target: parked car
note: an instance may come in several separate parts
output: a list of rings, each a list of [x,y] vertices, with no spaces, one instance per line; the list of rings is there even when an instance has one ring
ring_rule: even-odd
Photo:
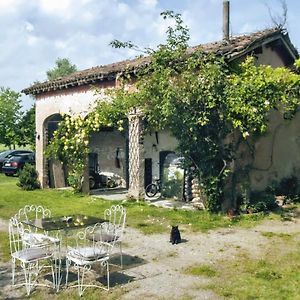
[[[15,155],[23,153],[33,153],[33,151],[27,150],[7,150],[0,152],[0,173],[2,170],[3,162],[5,161],[12,156]]]
[[[19,171],[23,169],[24,165],[27,163],[34,165],[35,165],[35,154],[33,153],[19,153],[19,154],[12,156],[5,161],[4,161],[2,169],[2,172],[5,173],[6,176],[9,176],[18,175]]]

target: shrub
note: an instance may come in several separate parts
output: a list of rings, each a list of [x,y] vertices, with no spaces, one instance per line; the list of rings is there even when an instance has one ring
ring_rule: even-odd
[[[281,195],[286,196],[286,200],[293,202],[299,202],[300,186],[297,177],[293,176],[285,178],[284,178],[280,181],[279,185],[275,188],[275,191],[276,195]]]
[[[83,176],[82,176],[79,174],[70,174],[67,179],[69,186],[71,186],[72,187],[74,192],[77,193],[78,193],[82,192]]]
[[[36,171],[34,166],[30,164],[25,164],[24,168],[20,171],[19,176],[19,182],[16,184],[20,187],[25,190],[32,190],[40,188],[40,184],[38,180],[38,176],[37,171]]]
[[[278,207],[278,206],[275,200],[275,195],[265,191],[263,192],[251,192],[250,197],[250,199],[249,203],[247,203],[245,208],[247,212],[252,212],[254,213],[268,211],[272,210]]]

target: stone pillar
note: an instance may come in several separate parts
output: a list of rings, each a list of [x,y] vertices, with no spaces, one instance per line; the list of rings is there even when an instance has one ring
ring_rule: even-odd
[[[143,115],[141,111],[137,109],[133,109],[128,115],[129,123],[129,187],[127,197],[135,199],[144,199],[144,156],[143,133],[143,126],[142,117]]]
[[[38,173],[38,178],[40,182],[42,188],[46,188],[49,187],[48,171],[48,167],[47,160],[45,157],[44,152],[46,148],[48,136],[48,134],[47,130],[44,125],[44,120],[40,119],[38,115],[36,115],[36,150],[35,148],[36,156],[36,169]]]
[[[84,172],[83,177],[82,189],[82,193],[87,194],[91,193],[90,192],[89,183],[89,160],[87,155],[86,159]]]

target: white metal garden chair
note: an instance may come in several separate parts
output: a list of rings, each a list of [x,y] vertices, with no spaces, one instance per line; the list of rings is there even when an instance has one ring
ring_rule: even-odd
[[[46,284],[42,284],[37,282],[41,270],[47,267],[51,268],[52,277],[53,281],[53,288],[57,287],[56,286],[56,274],[55,264],[53,264],[53,254],[56,250],[52,248],[53,244],[36,247],[27,247],[21,237],[21,233],[24,232],[23,224],[16,218],[12,217],[9,222],[9,236],[10,246],[12,265],[12,284],[15,285],[15,275],[16,263],[19,262],[22,270],[24,274],[24,282],[20,283],[21,285],[25,285],[27,294],[28,296],[34,287],[38,285],[47,286]],[[47,262],[49,264],[43,264]]]
[[[104,214],[104,218],[108,223],[109,221],[110,226],[106,227],[110,230],[107,233],[106,242],[108,242],[109,243],[112,238],[112,236],[116,236],[115,245],[116,243],[119,247],[121,268],[123,268],[123,262],[122,245],[122,241],[125,227],[126,217],[126,209],[121,205],[112,205],[110,208],[105,210]]]
[[[76,236],[76,247],[69,247],[66,257],[66,285],[68,284],[69,270],[72,265],[77,269],[78,282],[71,287],[78,287],[79,296],[82,296],[84,291],[87,287],[95,287],[109,290],[109,265],[108,261],[110,257],[110,254],[114,246],[115,236],[113,236],[110,244],[104,241],[109,228],[110,224],[106,222],[104,223],[98,223],[93,226],[89,226],[83,231],[78,232]],[[92,266],[97,264],[101,267],[101,271],[106,269],[107,284],[107,288],[103,285],[89,282],[85,282],[85,276],[87,272],[92,271]]]
[[[38,232],[38,228],[26,224],[26,221],[33,221],[38,219],[49,218],[51,217],[51,211],[48,209],[40,205],[26,205],[18,211],[15,217],[18,221],[22,223],[22,226],[19,226],[19,233],[24,247],[30,248],[32,247],[36,248],[37,247],[45,248],[46,247],[52,247],[53,250],[55,250],[55,259],[54,261],[57,272],[55,272],[56,279],[55,280],[58,291],[59,288],[60,275],[61,267],[61,247],[60,239],[56,237],[50,236],[48,232],[45,230],[42,232]]]
[[[49,243],[59,244],[61,242],[58,238],[50,236],[46,230],[42,233],[38,232],[37,228],[29,225],[23,224],[24,230],[22,234],[22,241],[30,247],[33,246],[42,246]],[[51,216],[51,210],[47,209],[40,205],[27,205],[22,208],[19,211],[15,216],[20,222],[27,221],[33,221],[37,219],[50,218]]]

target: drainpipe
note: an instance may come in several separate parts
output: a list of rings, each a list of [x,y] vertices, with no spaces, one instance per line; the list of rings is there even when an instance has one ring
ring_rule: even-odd
[[[229,25],[230,19],[229,21],[230,11],[230,7],[229,0],[223,0],[223,40],[229,41]]]

